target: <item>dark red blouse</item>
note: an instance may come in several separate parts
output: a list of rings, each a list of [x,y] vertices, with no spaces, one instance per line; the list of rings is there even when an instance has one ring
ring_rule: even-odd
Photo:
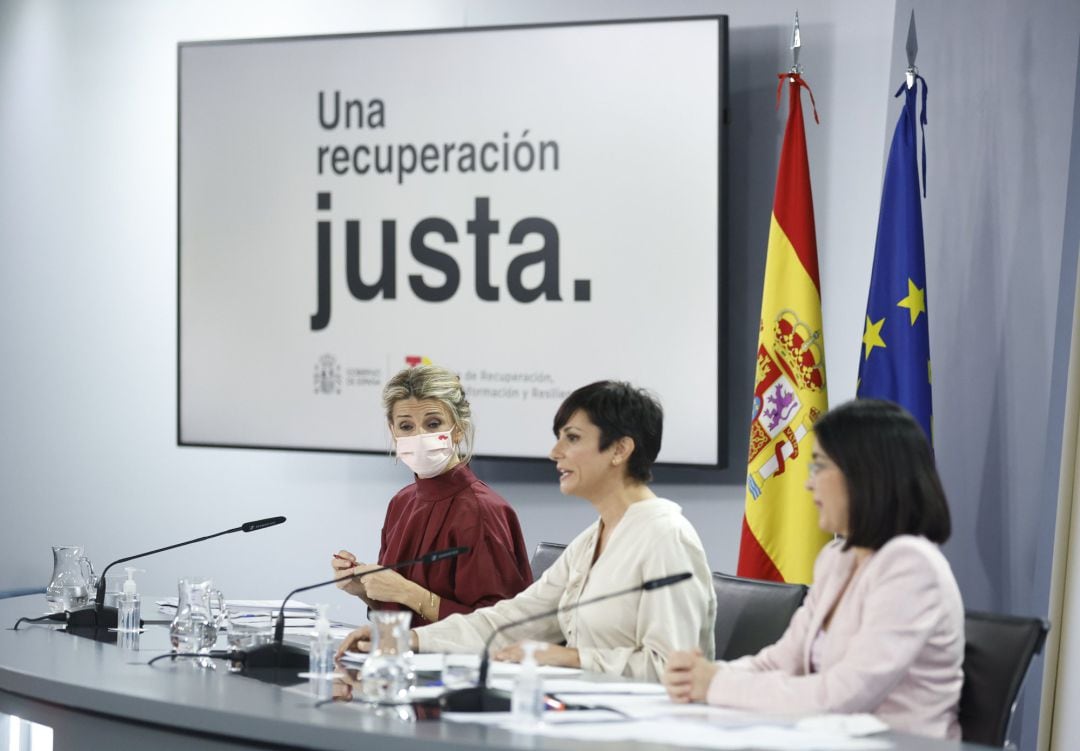
[[[400,571],[403,576],[441,597],[439,620],[455,613],[467,613],[514,596],[531,584],[532,578],[526,546],[516,514],[510,505],[481,480],[463,463],[441,475],[427,479],[419,478],[396,494],[387,509],[378,561],[380,565],[418,557],[434,550],[467,545],[471,551],[457,557],[428,564],[418,564]],[[412,627],[426,625],[428,621],[414,612]],[[394,603],[380,603],[381,609],[413,609]]]

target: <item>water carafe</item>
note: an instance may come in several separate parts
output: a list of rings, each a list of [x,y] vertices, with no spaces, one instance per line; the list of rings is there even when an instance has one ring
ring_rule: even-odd
[[[68,611],[84,607],[88,602],[95,579],[92,566],[88,558],[84,556],[82,546],[52,546],[54,560],[52,577],[45,592],[50,612]]]
[[[175,654],[199,654],[193,661],[196,667],[215,667],[207,656],[215,643],[220,629],[224,626],[227,614],[221,591],[213,589],[211,580],[202,578],[183,578],[178,581],[178,606],[176,615],[170,626],[170,641]]]
[[[371,621],[371,649],[361,671],[361,696],[364,701],[379,703],[397,703],[409,701],[409,694],[415,681],[415,673],[412,666],[412,653],[410,645],[410,625],[412,614],[408,611],[372,611],[370,615]]]

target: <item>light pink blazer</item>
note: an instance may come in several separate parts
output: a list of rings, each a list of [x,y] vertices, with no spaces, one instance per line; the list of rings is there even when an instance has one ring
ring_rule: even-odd
[[[821,645],[820,672],[810,673],[810,649],[827,613],[838,599],[854,567],[854,552],[842,552],[843,540],[833,541],[822,550],[815,563],[814,584],[780,641],[754,655],[723,663],[708,687],[707,701],[711,704],[762,711],[789,713],[872,713],[894,729],[933,737],[960,738],[957,712],[961,688],[964,647],[964,611],[961,596],[948,563],[937,546],[924,538],[904,535],[891,539],[858,570],[836,608]]]

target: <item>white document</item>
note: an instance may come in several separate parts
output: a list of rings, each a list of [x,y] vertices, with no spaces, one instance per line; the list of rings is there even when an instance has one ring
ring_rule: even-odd
[[[696,707],[703,710],[704,705],[683,705],[673,704],[666,695],[646,694],[577,693],[565,692],[557,692],[554,697],[567,705],[577,707],[585,707],[617,712],[625,719],[642,719],[668,715],[682,707]],[[573,715],[581,710],[572,710]]]
[[[250,613],[277,613],[281,610],[282,600],[226,600],[226,607],[231,614]],[[316,611],[314,606],[302,602],[289,600],[284,611],[286,615],[315,615]],[[175,611],[178,607],[178,597],[169,597],[154,601],[160,609]]]
[[[511,712],[442,712],[440,716],[441,720],[452,722],[467,723],[498,726],[511,722],[512,717]]]
[[[558,695],[567,694],[566,700],[573,701],[573,694],[633,695],[660,696],[666,697],[666,692],[661,684],[623,681],[592,681],[569,678],[550,678],[543,681],[543,689],[545,693]],[[491,681],[491,687],[498,688],[512,689],[513,681],[507,678],[498,678]]]
[[[415,653],[412,658],[414,670],[422,672],[442,672],[444,665],[445,654],[441,653]],[[498,678],[510,681],[520,673],[522,667],[517,663],[490,661],[489,666],[489,682],[494,688]],[[581,674],[581,669],[557,666],[537,666],[538,673],[543,677],[558,677],[567,678]],[[455,655],[456,664],[479,669],[480,659],[478,655]],[[362,664],[367,657],[366,653],[350,651],[343,654],[342,661],[347,663]],[[622,686],[627,684],[613,682],[613,686]]]
[[[862,713],[860,714],[826,714],[803,717],[795,722],[795,727],[800,730],[830,732],[850,736],[863,736],[885,732],[890,728],[880,719],[870,714]]]
[[[579,740],[618,742],[636,741],[671,746],[691,746],[715,749],[741,749],[752,748],[764,751],[875,751],[894,747],[888,741],[863,737],[853,738],[838,734],[769,725],[734,728],[727,728],[706,723],[673,718],[622,722],[601,721],[590,723],[561,722],[524,726],[503,723],[504,727],[523,734]]]
[[[414,653],[412,657],[412,668],[418,672],[442,672],[444,664],[442,653]],[[367,659],[367,653],[354,651],[348,651],[342,655],[341,662],[353,666],[361,666]]]
[[[315,623],[314,619],[300,619],[300,623],[295,623],[289,620],[284,632],[287,635],[313,637],[315,636]],[[332,624],[330,628],[330,639],[335,640],[343,639],[354,629],[346,625]]]

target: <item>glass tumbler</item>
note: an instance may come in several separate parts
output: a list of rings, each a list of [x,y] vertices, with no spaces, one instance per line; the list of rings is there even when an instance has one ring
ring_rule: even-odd
[[[274,616],[269,613],[238,613],[229,613],[227,625],[227,642],[230,652],[242,652],[269,643],[273,640],[274,625]],[[242,663],[230,660],[228,664],[228,672],[239,672],[242,668]]]
[[[412,653],[410,645],[410,623],[413,614],[409,611],[372,611],[370,615],[372,623],[371,648],[361,670],[361,699],[374,703],[391,704],[408,702],[410,692],[415,682],[415,673],[412,666]]]

